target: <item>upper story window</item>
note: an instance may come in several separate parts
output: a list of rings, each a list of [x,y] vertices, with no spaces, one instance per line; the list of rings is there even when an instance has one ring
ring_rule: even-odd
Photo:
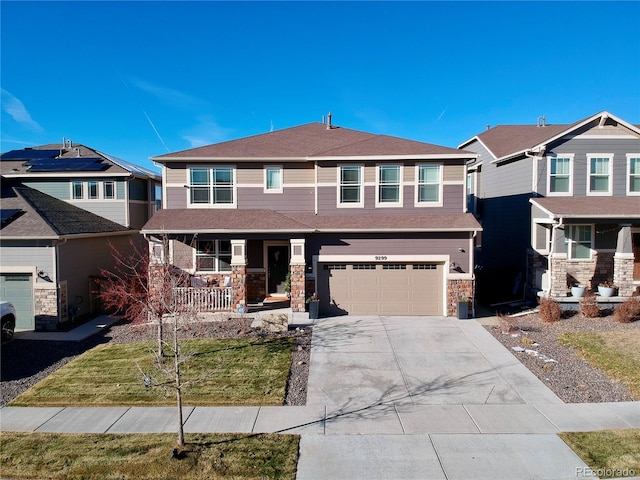
[[[362,166],[358,165],[343,165],[339,167],[338,175],[339,173],[338,197],[339,199],[338,206],[349,207],[359,207],[363,206],[363,191],[362,170]]]
[[[189,171],[189,188],[190,194],[189,198],[191,206],[200,206],[235,207],[236,192],[235,175],[235,167],[192,167]]]
[[[77,180],[71,182],[71,198],[74,200],[101,200],[105,199],[112,200],[117,198],[116,183],[115,181],[101,181],[94,180],[86,181]]]
[[[99,197],[99,191],[98,182],[96,181],[89,181],[88,184],[88,198],[91,199],[98,199]]]
[[[565,240],[567,248],[567,255],[569,259],[590,259],[593,240],[593,229],[591,225],[567,225],[565,228]]]
[[[548,157],[548,195],[572,195],[572,165],[573,155],[568,155],[565,154],[561,155]]]
[[[377,172],[377,187],[376,206],[402,206],[402,188],[401,184],[402,174],[402,169],[400,165],[378,165]]]
[[[264,168],[265,182],[265,186],[264,191],[267,193],[282,193],[283,191],[282,171],[282,167],[278,166],[268,166]]]
[[[107,181],[103,183],[103,195],[105,199],[114,199],[115,197],[115,183],[112,181]]]
[[[588,154],[587,157],[589,166],[588,185],[587,193],[591,195],[610,195],[612,191],[611,171],[613,154]]]
[[[416,205],[421,206],[442,206],[442,165],[438,164],[421,164],[416,166],[417,172]]]
[[[627,193],[630,195],[640,195],[640,154],[627,154],[628,162],[628,174]]]
[[[75,199],[83,199],[84,197],[84,183],[81,181],[76,181],[72,182],[72,198]]]
[[[231,272],[231,242],[228,240],[200,240],[196,242],[196,270],[200,272]]]

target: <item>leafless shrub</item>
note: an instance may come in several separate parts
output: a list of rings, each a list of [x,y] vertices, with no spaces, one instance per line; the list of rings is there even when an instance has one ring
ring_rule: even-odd
[[[613,314],[616,321],[620,323],[629,323],[640,318],[640,301],[639,297],[631,297],[624,302],[618,305],[615,309]]]
[[[542,298],[539,303],[539,313],[541,321],[545,323],[551,323],[556,322],[560,320],[562,316],[562,310],[559,303],[553,299],[547,298]]]
[[[514,319],[503,313],[497,313],[496,315],[499,322],[500,328],[502,333],[508,333],[514,329],[515,324]]]
[[[579,305],[580,313],[586,318],[598,318],[601,314],[600,308],[597,302],[595,295],[589,294],[580,299]]]

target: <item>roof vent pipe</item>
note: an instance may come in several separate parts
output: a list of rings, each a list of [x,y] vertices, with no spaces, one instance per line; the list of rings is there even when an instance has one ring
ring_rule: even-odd
[[[545,127],[546,125],[546,116],[541,116],[539,117],[538,118],[538,126],[542,126]]]
[[[487,132],[489,129],[490,131],[491,126],[490,128],[490,124],[487,124],[486,127]]]
[[[332,114],[330,111],[327,116],[327,130],[331,129],[332,127]]]

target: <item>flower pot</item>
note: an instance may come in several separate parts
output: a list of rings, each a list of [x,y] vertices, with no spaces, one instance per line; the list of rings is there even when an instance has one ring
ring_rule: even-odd
[[[615,287],[608,287],[600,285],[598,287],[598,291],[601,297],[611,297],[615,295]]]
[[[319,317],[319,302],[317,301],[312,301],[308,303],[309,307],[309,319],[318,319]]]
[[[582,286],[575,286],[571,287],[571,294],[573,297],[577,297],[579,298],[583,297],[585,293],[586,287]]]

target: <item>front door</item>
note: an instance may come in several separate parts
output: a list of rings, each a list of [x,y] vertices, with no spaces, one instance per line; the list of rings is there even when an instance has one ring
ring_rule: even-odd
[[[289,269],[289,244],[281,245],[267,245],[267,291],[269,296],[286,296],[285,285],[286,280]]]

